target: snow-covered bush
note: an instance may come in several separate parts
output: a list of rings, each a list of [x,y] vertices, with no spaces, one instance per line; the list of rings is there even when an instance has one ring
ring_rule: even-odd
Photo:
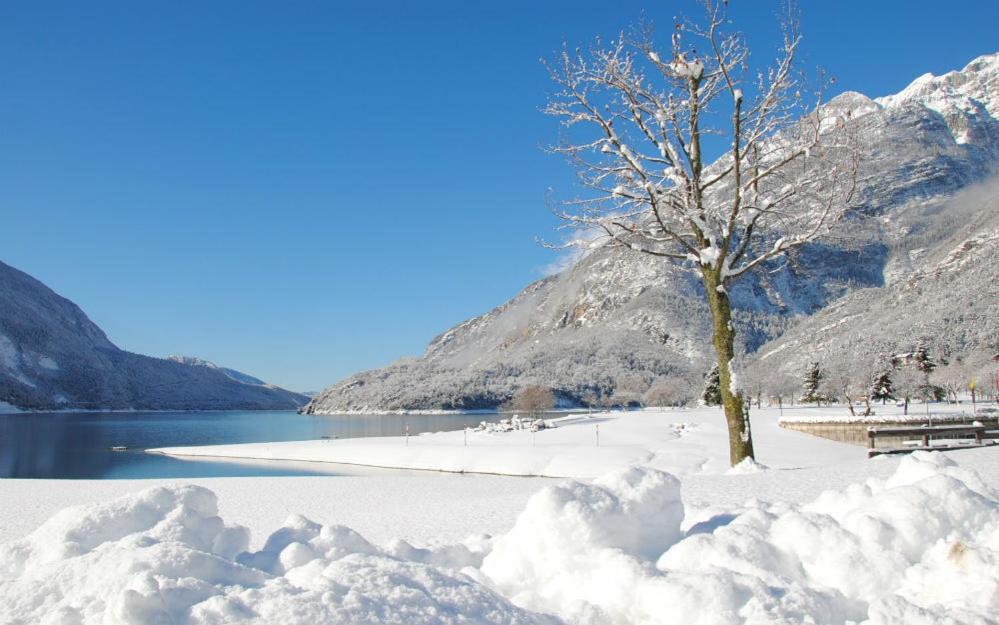
[[[502,419],[497,422],[483,421],[472,430],[475,431],[494,433],[499,433],[516,431],[521,430],[538,431],[556,427],[552,421],[538,418],[523,418],[516,414],[511,417]]]

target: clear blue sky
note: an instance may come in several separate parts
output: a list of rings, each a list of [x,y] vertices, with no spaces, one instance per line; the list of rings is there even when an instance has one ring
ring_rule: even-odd
[[[539,149],[557,136],[556,122],[538,112],[550,88],[538,58],[549,55],[564,41],[584,44],[597,34],[611,36],[644,15],[665,27],[684,2],[533,2],[313,2],[11,2],[0,4],[0,259],[33,275],[78,304],[124,349],[152,355],[197,355],[297,390],[319,389],[345,375],[421,352],[437,332],[501,303],[541,275],[555,257],[535,243],[535,236],[551,237],[555,223],[544,205],[548,186],[569,195],[573,180],[566,164]],[[999,3],[977,1],[803,1],[801,5],[808,66],[822,65],[838,77],[837,87],[878,95],[898,91],[919,74],[960,68],[973,57],[999,49]],[[765,0],[732,0],[737,20],[761,54],[773,42],[775,4]]]

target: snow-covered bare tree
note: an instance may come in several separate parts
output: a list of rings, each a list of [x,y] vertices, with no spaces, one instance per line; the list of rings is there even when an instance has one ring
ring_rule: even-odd
[[[764,394],[768,391],[769,382],[768,378],[773,373],[760,367],[739,367],[742,372],[741,387],[748,400],[755,401],[758,409],[762,407],[762,401]]]
[[[562,119],[566,134],[553,151],[565,155],[576,169],[585,192],[555,209],[568,228],[592,233],[574,238],[573,244],[593,246],[592,232],[609,244],[673,260],[699,273],[707,298],[733,465],[754,454],[747,405],[731,380],[735,333],[727,287],[731,282],[825,233],[849,209],[857,181],[857,153],[851,141],[849,113],[821,105],[821,87],[812,96],[796,66],[800,38],[795,10],[790,5],[783,23],[784,37],[772,65],[753,65],[744,36],[728,30],[727,0],[703,0],[704,19],[676,22],[669,47],[661,51],[649,27],[605,45],[600,41],[588,52],[566,48],[548,66],[557,88],[545,111]],[[708,164],[708,145],[720,135],[727,152],[713,164]]]
[[[901,366],[896,372],[893,378],[895,385],[896,392],[903,403],[903,414],[908,415],[908,410],[912,399],[919,397],[920,391],[923,385],[923,375],[915,367],[909,366]]]
[[[553,393],[550,388],[539,385],[532,385],[523,389],[514,396],[510,402],[510,410],[527,412],[535,416],[554,407],[555,403],[555,398]]]
[[[799,382],[795,377],[783,372],[772,372],[768,379],[767,387],[769,395],[777,401],[777,405],[782,409],[786,400],[793,405],[795,396],[800,386]]]
[[[686,403],[690,398],[691,390],[686,382],[676,377],[663,377],[656,380],[643,395],[643,402],[645,406],[658,407],[668,407]]]
[[[862,416],[869,416],[873,414],[870,391],[874,377],[879,371],[879,362],[875,353],[871,352],[870,345],[866,350],[862,340],[852,337],[846,342],[853,348],[840,352],[835,352],[832,356],[828,356],[827,374],[824,383],[825,393],[830,397],[837,397],[844,401],[851,416],[857,416],[853,403],[858,399],[863,399],[865,406]]]
[[[827,370],[821,381],[820,395],[824,397],[831,403],[835,401],[842,401],[847,408],[851,416],[856,416],[856,412],[853,404],[855,389],[855,377],[851,375],[849,371],[837,367]]]
[[[625,375],[616,380],[616,385],[612,397],[613,401],[613,405],[626,406],[624,407],[639,405],[643,404],[643,395],[650,388],[650,383],[644,380],[641,376],[635,375]]]
[[[937,380],[946,393],[949,400],[956,403],[959,399],[959,395],[967,388],[968,380],[972,378],[968,367],[961,359],[956,359],[937,368]]]

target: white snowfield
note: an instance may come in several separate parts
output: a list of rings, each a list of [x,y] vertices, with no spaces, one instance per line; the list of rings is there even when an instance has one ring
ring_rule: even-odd
[[[911,456],[859,465],[890,474],[826,492],[805,503],[745,501],[760,491],[744,487],[742,504],[692,510],[683,501],[687,480],[649,467],[622,467],[591,482],[568,481],[546,487],[531,497],[511,528],[495,538],[477,537],[433,548],[419,548],[400,540],[379,547],[345,526],[318,524],[295,514],[253,550],[248,530],[219,517],[216,495],[199,485],[156,487],[108,502],[62,510],[25,538],[0,544],[0,624],[283,624],[349,623],[466,624],[573,623],[589,625],[658,624],[704,625],[781,623],[868,624],[995,623],[999,600],[999,494],[995,491],[999,456],[991,448],[950,454],[918,452]],[[759,487],[761,477],[783,474],[782,481],[793,485],[806,470],[705,477]],[[978,466],[991,481],[984,480],[969,467]]]
[[[885,405],[878,403],[872,404],[873,415],[863,416],[864,405],[859,403],[854,407],[856,414],[851,416],[845,406],[835,405],[824,408],[796,409],[785,410],[785,414],[778,419],[782,423],[809,423],[862,424],[866,425],[889,424],[924,423],[928,421],[943,423],[976,419],[996,418],[999,414],[995,403],[982,401],[974,404],[969,400],[963,400],[960,404],[934,402],[930,404],[912,402],[906,415],[903,408],[894,403]]]
[[[0,543],[25,536],[64,508],[101,503],[156,486],[172,487],[192,484],[204,487],[216,493],[220,516],[251,529],[251,548],[259,550],[268,534],[291,514],[301,514],[326,525],[345,525],[363,530],[367,538],[382,544],[400,538],[419,544],[446,544],[460,541],[474,533],[498,534],[507,531],[530,497],[553,480],[491,476],[464,476],[441,473],[358,470],[353,476],[340,474],[335,476],[233,477],[213,478],[97,480],[31,479],[0,479]]]
[[[443,432],[408,437],[368,438],[165,448],[149,451],[177,456],[325,462],[393,468],[527,476],[593,478],[625,466],[644,466],[682,475],[726,473],[729,469],[726,426],[720,408],[671,409],[574,415],[548,421],[557,427],[536,432],[521,430],[509,432]],[[866,450],[779,428],[779,410],[770,408],[752,412],[753,437],[759,462],[773,468],[804,468],[862,459]],[[807,415],[815,411],[810,408],[801,408],[796,411]],[[847,411],[842,407],[832,407],[825,411]]]

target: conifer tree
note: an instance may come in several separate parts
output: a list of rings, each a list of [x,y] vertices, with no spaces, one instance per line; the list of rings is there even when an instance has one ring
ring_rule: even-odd
[[[882,364],[874,375],[871,384],[868,394],[870,399],[876,401],[880,400],[883,404],[888,400],[895,400],[895,392],[892,377],[896,364],[895,359],[882,357],[881,360]]]
[[[805,403],[819,403],[823,398],[820,389],[821,383],[824,376],[818,362],[812,362],[803,380],[803,391],[802,401]]]
[[[930,378],[933,371],[937,368],[937,364],[931,357],[927,348],[921,340],[910,358],[915,369],[922,375],[922,381],[917,391],[917,396],[927,402],[940,399],[945,395],[945,391],[941,388],[931,383]]]
[[[922,373],[928,378],[929,376],[937,366],[930,356],[927,348],[924,343],[919,342],[915,350],[912,355],[912,361],[916,369]]]
[[[701,403],[706,406],[716,406],[722,404],[719,367],[716,363],[708,373],[705,379],[705,385],[700,398]]]

